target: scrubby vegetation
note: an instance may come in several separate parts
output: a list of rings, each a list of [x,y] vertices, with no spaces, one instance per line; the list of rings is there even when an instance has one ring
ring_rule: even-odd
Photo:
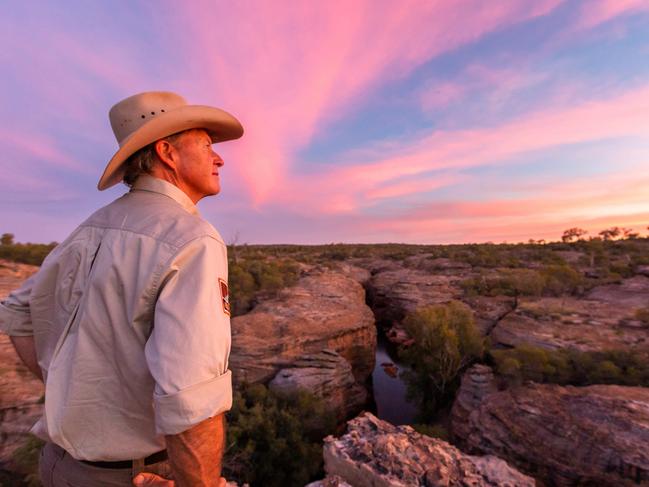
[[[358,245],[335,244],[310,246],[300,245],[234,245],[229,247],[229,284],[234,316],[246,313],[259,301],[298,281],[303,264],[335,266],[342,262],[358,263],[358,259],[387,259],[415,269],[438,258],[468,264],[471,277],[462,281],[463,297],[496,296],[524,297],[582,295],[592,287],[634,275],[638,266],[649,265],[649,239],[612,229],[593,239],[586,240],[581,229],[569,229],[562,242],[532,242],[515,244],[417,245],[395,244]],[[463,371],[474,362],[482,361],[492,365],[503,386],[514,386],[529,381],[567,385],[618,384],[649,387],[649,357],[630,351],[582,352],[571,350],[553,351],[527,346],[504,350],[491,350],[477,331],[471,310],[458,300],[445,304],[424,307],[405,317],[403,325],[414,340],[411,347],[400,350],[400,358],[413,369],[403,375],[410,395],[421,407],[416,430],[444,439],[449,434],[439,420],[453,401]],[[254,485],[302,485],[322,475],[322,438],[335,429],[334,420],[322,402],[305,393],[294,396],[278,396],[262,385],[252,385],[235,392],[234,405],[228,416],[228,442],[224,468],[225,477]],[[38,265],[56,244],[15,243],[12,234],[4,234],[0,242],[0,258]],[[16,453],[27,469],[35,468],[32,461],[38,446],[32,442]],[[547,309],[535,309],[533,300],[520,300],[519,311],[550,313]],[[635,312],[635,319],[649,325],[649,306]],[[28,477],[25,482],[36,482],[35,477]]]
[[[433,420],[441,408],[448,405],[448,401],[452,398],[459,384],[460,374],[474,361],[482,357],[484,346],[484,341],[475,326],[471,310],[461,302],[451,301],[450,303],[423,307],[407,315],[403,323],[414,343],[399,353],[413,370],[404,373],[409,395],[419,402],[421,420],[427,422]]]
[[[228,443],[224,461],[224,476],[229,479],[236,479],[239,483],[248,482],[252,486],[302,486],[310,481],[323,476],[322,465],[322,439],[328,434],[333,433],[335,426],[335,419],[327,409],[324,403],[305,391],[294,395],[277,395],[260,384],[243,387],[243,389],[235,393],[233,408],[228,414]]]
[[[262,256],[236,259],[230,258],[228,279],[230,296],[233,309],[232,312],[234,316],[246,313],[253,307],[255,298],[261,294],[267,297],[286,287],[295,283],[299,276],[299,267],[295,262],[287,259],[269,259]]]
[[[16,469],[11,472],[0,469],[0,486],[33,487],[40,487],[42,484],[40,480],[38,472],[39,455],[44,442],[37,437],[29,435],[25,443],[15,450],[12,455],[11,460]]]
[[[21,243],[15,243],[13,234],[5,233],[0,238],[0,259],[4,259],[16,262],[34,265],[41,265],[45,258],[58,243],[54,242],[47,244]]]
[[[468,296],[482,295],[487,296],[496,296],[500,295],[511,296],[539,296],[543,295],[556,296],[576,293],[584,282],[582,275],[570,266],[564,264],[546,266],[538,270],[532,269],[503,269],[497,275],[491,276],[483,274],[465,280],[460,284]]]
[[[624,350],[589,352],[582,352],[571,349],[549,350],[526,345],[507,350],[492,350],[490,354],[495,366],[495,371],[507,385],[518,385],[526,381],[581,386],[596,384],[617,384],[621,385],[649,387],[649,360],[646,354]]]

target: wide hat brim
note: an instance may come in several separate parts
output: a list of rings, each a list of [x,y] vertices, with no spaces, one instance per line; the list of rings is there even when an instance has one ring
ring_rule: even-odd
[[[205,129],[211,137],[214,143],[240,138],[243,134],[243,127],[237,119],[226,111],[213,107],[197,105],[185,105],[156,116],[127,137],[121,144],[119,149],[109,161],[97,185],[99,190],[104,190],[113,186],[121,181],[124,175],[124,162],[133,154],[144,147],[160,139],[182,131],[197,128]]]

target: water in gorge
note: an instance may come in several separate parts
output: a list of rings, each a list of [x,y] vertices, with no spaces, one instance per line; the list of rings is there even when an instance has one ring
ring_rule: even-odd
[[[379,330],[377,340],[376,361],[372,376],[373,391],[377,414],[379,418],[396,425],[413,424],[418,410],[415,405],[406,399],[406,385],[400,376],[402,372],[410,369],[397,358],[395,346],[386,339],[383,333]],[[385,367],[381,364],[393,363],[397,370],[392,367]]]

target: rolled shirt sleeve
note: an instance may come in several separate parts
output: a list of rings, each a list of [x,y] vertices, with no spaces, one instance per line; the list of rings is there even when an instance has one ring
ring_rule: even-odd
[[[162,280],[155,309],[153,330],[145,346],[145,356],[151,373],[155,381],[154,402],[156,428],[157,434],[177,434],[206,419],[230,409],[232,402],[231,372],[227,369],[230,349],[230,327],[229,304],[227,293],[227,249],[219,239],[204,235],[187,244],[174,256]]]
[[[29,336],[33,335],[33,328],[29,303],[29,299],[35,277],[34,275],[28,279],[17,289],[9,294],[9,296],[0,302],[0,331],[10,336]]]

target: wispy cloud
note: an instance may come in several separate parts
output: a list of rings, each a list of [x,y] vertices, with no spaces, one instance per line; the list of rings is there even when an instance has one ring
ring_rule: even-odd
[[[590,0],[581,4],[580,9],[580,16],[578,28],[589,28],[608,21],[619,16],[644,11],[649,11],[649,1],[645,0]]]
[[[192,25],[192,45],[214,46],[214,55],[205,54],[207,81],[202,85],[216,93],[241,115],[247,130],[246,137],[235,155],[242,163],[237,167],[257,204],[270,200],[290,175],[297,151],[310,142],[316,133],[359,107],[376,88],[405,77],[424,62],[505,26],[549,13],[561,0],[542,0],[530,6],[529,2],[508,0],[487,4],[478,0],[426,2],[417,1],[379,2],[361,0],[353,2],[336,1],[293,5],[293,9],[278,9],[275,2],[235,3],[217,23],[204,13],[210,6],[204,2],[194,2],[187,22]]]
[[[307,179],[297,178],[282,192],[286,201],[295,203],[294,197],[298,188],[307,189],[307,194],[320,194],[319,188],[326,188],[329,194],[344,193],[350,200],[355,199],[357,208],[363,206],[362,200],[367,193],[390,198],[390,192],[382,194],[377,188],[389,186],[389,182],[405,176],[413,178],[431,171],[448,170],[458,171],[493,164],[514,164],[525,159],[523,154],[563,145],[621,137],[649,136],[649,126],[646,122],[646,114],[649,110],[649,87],[643,87],[607,100],[586,102],[579,106],[537,110],[496,127],[448,132],[435,132],[415,142],[409,141],[388,155],[377,152],[375,159],[360,163],[350,160],[334,169],[329,169]],[[316,199],[312,204],[317,208],[320,200]],[[398,192],[401,197],[406,192]]]

